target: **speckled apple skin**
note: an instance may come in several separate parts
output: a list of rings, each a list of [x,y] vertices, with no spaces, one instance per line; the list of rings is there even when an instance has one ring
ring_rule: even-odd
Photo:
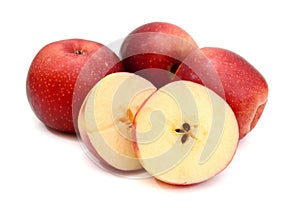
[[[183,59],[193,50],[198,47],[197,44],[187,32],[178,26],[165,22],[150,22],[152,23],[145,24],[132,31],[123,41],[120,51],[120,55],[125,69],[130,72],[135,72],[147,69],[152,69],[143,74],[143,77],[151,81],[155,86],[159,88],[167,83],[171,82],[169,74],[163,74],[158,70],[175,71]],[[159,77],[155,75],[159,73]]]
[[[239,55],[231,51],[221,48],[205,47],[190,55],[179,67],[176,73],[178,77],[184,80],[188,80],[203,84],[202,80],[208,80],[204,85],[210,88],[216,92],[226,100],[233,110],[237,119],[239,127],[239,138],[242,139],[254,128],[262,114],[268,99],[268,86],[266,81],[262,74],[253,66],[249,62]],[[223,89],[216,88],[216,86],[220,87],[220,85],[215,83],[217,81],[206,78],[201,78],[197,75],[206,76],[203,72],[209,68],[201,68],[198,57],[205,55],[212,67],[208,70],[214,69],[220,80]],[[223,91],[223,95],[219,94]]]
[[[110,73],[124,70],[119,59],[110,49],[99,43],[87,40],[79,39],[69,39],[51,43],[42,48],[34,58],[30,67],[27,77],[26,85],[27,97],[33,111],[40,120],[47,126],[58,131],[69,133],[75,133],[76,125],[74,122],[73,114],[77,118],[80,107],[86,95],[93,85],[103,77]]]

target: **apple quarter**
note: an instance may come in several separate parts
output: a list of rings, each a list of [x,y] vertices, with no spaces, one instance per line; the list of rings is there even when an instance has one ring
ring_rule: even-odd
[[[239,135],[237,122],[234,113],[226,102],[214,92],[199,84],[188,81],[175,81],[163,87],[155,92],[145,103],[138,112],[134,120],[135,142],[134,146],[138,157],[142,165],[151,175],[160,180],[167,183],[179,185],[187,185],[202,182],[214,176],[223,170],[231,162],[238,144]]]

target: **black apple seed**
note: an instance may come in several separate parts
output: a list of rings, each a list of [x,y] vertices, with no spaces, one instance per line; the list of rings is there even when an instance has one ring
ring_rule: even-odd
[[[186,141],[188,137],[188,134],[184,134],[181,138],[182,145],[183,144],[186,142]]]
[[[178,128],[174,130],[176,131],[174,132],[179,133],[184,133],[184,130]]]
[[[190,129],[190,125],[188,123],[184,123],[182,126],[184,130],[188,132]]]

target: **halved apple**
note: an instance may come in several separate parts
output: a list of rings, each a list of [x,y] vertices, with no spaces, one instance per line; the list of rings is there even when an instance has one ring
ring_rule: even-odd
[[[238,144],[239,135],[238,126],[235,115],[227,103],[215,93],[202,85],[188,81],[178,81],[168,84],[155,92],[145,103],[138,112],[135,118],[134,123],[135,150],[141,164],[151,175],[160,180],[172,184],[181,185],[185,185],[197,183],[204,181],[214,176],[223,170],[231,162]]]
[[[139,76],[131,73],[121,72],[123,73],[116,73],[106,76],[95,85],[86,98],[80,110],[78,124],[80,135],[84,143],[94,157],[96,159],[100,162],[104,161],[115,168],[122,170],[136,170],[141,168],[139,161],[136,157],[133,146],[132,127],[132,123],[135,115],[139,108],[156,89],[150,82]]]

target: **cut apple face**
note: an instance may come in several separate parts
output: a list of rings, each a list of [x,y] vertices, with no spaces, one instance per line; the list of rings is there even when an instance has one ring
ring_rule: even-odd
[[[154,177],[164,182],[177,185],[187,185],[202,182],[214,176],[226,168],[231,161],[235,153],[238,143],[239,135],[237,122],[234,113],[225,101],[215,93],[202,85],[188,81],[175,81],[163,87],[155,92],[145,103],[138,112],[134,121],[135,142],[134,144],[136,153],[143,167]]]
[[[132,128],[134,117],[139,108],[156,89],[150,82],[135,74],[122,72],[108,75],[101,80],[95,85],[86,98],[80,110],[78,124],[80,135],[84,143],[91,152],[95,158],[101,162],[105,161],[108,164],[117,169],[127,171],[140,169],[141,167],[139,161],[136,157],[133,145],[133,137]]]

